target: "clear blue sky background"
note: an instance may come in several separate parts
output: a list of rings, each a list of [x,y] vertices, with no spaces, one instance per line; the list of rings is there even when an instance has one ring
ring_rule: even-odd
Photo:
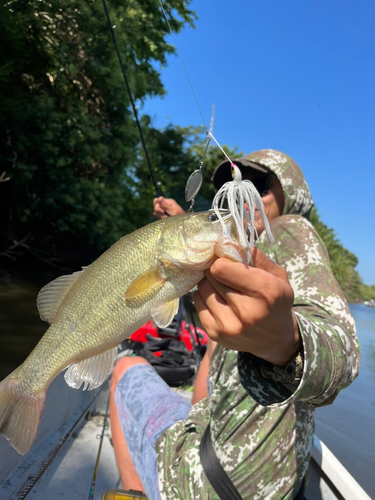
[[[194,0],[190,7],[199,14],[195,29],[186,29],[175,38],[207,126],[210,122],[211,105],[215,105],[214,136],[223,145],[236,146],[245,153],[264,148],[279,149],[295,159],[304,172],[323,222],[335,231],[342,244],[359,258],[358,270],[365,284],[375,284],[375,172],[373,154],[375,146],[375,0]],[[179,58],[175,56],[168,59],[168,66],[160,72],[168,94],[165,98],[148,100],[141,111],[152,115],[154,127],[162,127],[171,122],[180,125],[201,125],[202,121]]]

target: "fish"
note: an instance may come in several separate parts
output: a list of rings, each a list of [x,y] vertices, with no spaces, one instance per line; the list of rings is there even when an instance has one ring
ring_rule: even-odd
[[[36,300],[41,319],[49,323],[50,327],[24,362],[0,383],[0,432],[20,454],[26,455],[35,439],[45,402],[47,389],[54,378],[67,367],[64,378],[70,387],[90,390],[100,386],[111,373],[122,341],[151,319],[157,325],[162,328],[169,324],[178,311],[179,298],[194,288],[204,278],[204,270],[211,266],[216,256],[244,262],[248,249],[243,248],[238,240],[238,233],[229,212],[220,219],[213,211],[197,213],[188,213],[159,220],[145,226],[121,238],[90,265],[72,274],[59,277],[41,289]]]

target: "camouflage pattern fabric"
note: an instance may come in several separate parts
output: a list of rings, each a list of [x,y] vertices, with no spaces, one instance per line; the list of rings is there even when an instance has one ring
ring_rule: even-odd
[[[205,428],[210,420],[213,446],[222,465],[244,499],[253,500],[268,499],[272,500],[293,499],[299,490],[311,455],[314,430],[314,412],[316,407],[332,403],[339,391],[351,383],[359,373],[360,353],[354,323],[343,295],[333,275],[325,247],[315,230],[306,218],[313,204],[308,186],[298,165],[288,156],[274,150],[264,150],[245,157],[266,167],[276,175],[281,183],[285,198],[284,214],[270,223],[275,240],[273,245],[268,244],[263,233],[256,245],[275,261],[285,267],[295,294],[293,312],[297,320],[303,341],[303,369],[301,378],[294,384],[276,372],[274,377],[269,366],[264,371],[264,361],[248,353],[239,353],[217,346],[211,359],[209,375],[212,388],[212,395],[193,406],[187,420],[179,421],[161,435],[156,444],[158,459],[158,475],[161,498],[168,500],[218,499],[203,471],[199,457],[199,445]]]
[[[296,214],[306,216],[310,211],[313,205],[311,194],[301,169],[293,159],[287,155],[278,151],[267,149],[251,153],[239,160],[250,161],[264,167],[275,175],[279,180],[283,189],[285,200],[283,215],[288,214]]]

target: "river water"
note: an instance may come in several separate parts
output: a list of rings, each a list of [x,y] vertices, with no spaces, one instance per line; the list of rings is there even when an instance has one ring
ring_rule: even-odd
[[[332,405],[316,409],[316,434],[331,450],[373,500],[375,497],[375,358],[375,308],[371,308],[361,304],[351,304],[350,309],[356,323],[357,333],[361,347],[361,353],[362,357],[360,373],[357,379],[347,388],[340,393]]]
[[[360,304],[352,304],[350,308],[356,323],[358,337],[361,345],[362,361],[360,374],[350,387],[341,392],[332,405],[317,409],[316,414],[316,434],[331,450],[365,490],[371,498],[375,499],[375,480],[374,476],[375,464],[375,308],[370,308]],[[32,349],[47,329],[47,324],[40,320],[36,305],[36,299],[39,288],[56,277],[55,273],[44,274],[29,272],[15,278],[15,274],[0,270],[0,380],[20,364]]]

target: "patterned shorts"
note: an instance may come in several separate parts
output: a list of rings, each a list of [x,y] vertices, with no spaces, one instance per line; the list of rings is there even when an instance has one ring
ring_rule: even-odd
[[[158,485],[156,452],[155,451],[155,442],[161,433],[173,425],[176,421],[186,419],[190,410],[191,406],[182,396],[174,392],[158,375],[150,365],[140,364],[132,367],[126,371],[116,388],[115,397],[119,417],[133,464],[142,482],[148,499],[153,500],[160,500],[160,495]]]

